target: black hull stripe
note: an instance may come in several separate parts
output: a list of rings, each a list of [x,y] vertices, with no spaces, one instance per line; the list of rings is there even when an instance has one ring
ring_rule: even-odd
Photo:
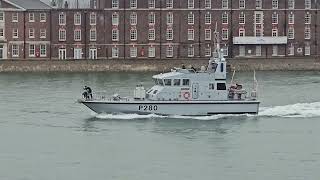
[[[159,105],[168,105],[172,104],[177,105],[177,104],[186,105],[205,104],[260,104],[260,102],[228,102],[230,103],[222,102],[204,102],[180,103],[174,103],[176,102],[170,103],[156,103],[152,102],[146,103],[147,102],[136,103],[116,102],[97,102],[89,101],[85,101],[81,103],[88,104],[109,104],[113,105],[117,104],[122,105],[148,105],[152,104]]]

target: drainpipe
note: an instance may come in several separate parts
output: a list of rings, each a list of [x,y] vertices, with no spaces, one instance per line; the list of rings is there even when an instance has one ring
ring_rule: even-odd
[[[52,59],[52,42],[53,44],[52,39],[52,31],[53,33],[52,24],[52,8],[49,13],[50,18],[49,29],[50,33],[49,37],[50,47],[50,51],[49,55],[51,55],[49,57],[51,61]]]
[[[126,5],[125,1],[123,1],[123,5],[124,11],[123,11],[124,13],[123,18],[124,16],[123,23],[123,57],[125,61],[126,57]],[[120,18],[118,19],[120,22]],[[121,16],[117,16],[119,17]]]
[[[200,59],[201,55],[201,10],[200,12],[201,4],[201,0],[198,1],[198,7],[199,5],[198,14],[199,15],[198,18],[199,18],[198,23],[198,31],[199,29],[198,41],[199,45],[198,43],[198,55]]]
[[[162,4],[163,0],[160,0],[160,43],[159,41],[160,47],[159,46],[160,50],[160,61],[162,58],[162,36],[163,38],[162,33],[162,20],[163,22],[162,17],[162,8],[163,2]]]
[[[87,59],[87,12],[85,9],[84,14],[84,29],[85,33],[84,34],[84,39],[85,41],[84,44],[85,42],[84,47],[84,57],[86,61]]]
[[[24,30],[23,28],[24,32],[23,43],[23,52],[24,50],[23,55],[23,59],[26,59],[26,19],[25,21],[26,15],[26,11],[23,11],[23,21],[24,27],[23,25]]]
[[[233,58],[233,3],[232,5],[233,0],[231,0],[230,3],[231,8],[230,13],[231,18],[230,21],[230,26],[228,27],[232,27],[230,29],[229,44],[228,50],[228,54],[230,58]]]

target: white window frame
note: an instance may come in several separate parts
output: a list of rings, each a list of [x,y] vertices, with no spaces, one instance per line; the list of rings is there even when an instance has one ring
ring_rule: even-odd
[[[193,9],[194,7],[194,0],[187,0],[188,9]]]
[[[119,48],[117,47],[112,47],[111,54],[112,58],[118,58],[119,56]]]
[[[272,0],[272,9],[278,9],[278,0]]]
[[[12,52],[12,57],[19,57],[19,45],[17,44],[12,44],[11,49],[12,47],[12,51],[11,54]]]
[[[194,39],[194,29],[188,29],[188,40],[189,40],[193,41]]]
[[[311,0],[305,0],[305,9],[311,9],[312,5]]]
[[[47,55],[47,48],[46,44],[40,44],[40,57],[46,57]]]
[[[272,15],[272,24],[278,24],[278,15],[279,17],[278,13],[274,12]]]
[[[272,37],[278,37],[278,29],[277,28],[273,28],[272,31]]]
[[[66,14],[62,12],[60,13],[59,14],[59,25],[66,25]]]
[[[229,36],[229,32],[227,28],[223,28],[221,32],[223,33],[221,33],[222,35],[222,40],[228,40]]]
[[[246,36],[245,33],[245,28],[239,28],[239,37],[245,37]]]
[[[205,0],[205,9],[211,9],[211,0]]]
[[[29,44],[29,57],[35,57],[35,51],[36,47],[35,44]]]
[[[288,39],[294,39],[295,38],[294,27],[289,27],[288,30]]]
[[[136,58],[138,53],[137,52],[137,47],[130,47],[129,52],[130,50],[130,57],[132,58]]]
[[[295,17],[293,13],[294,12],[290,12],[288,15],[288,23],[291,24],[295,24]]]
[[[17,28],[15,28],[12,30],[13,34],[12,35],[13,39],[15,39],[19,38],[19,29]]]
[[[188,24],[192,25],[193,23],[194,25],[194,15],[191,11],[189,14],[188,12],[188,18],[187,16],[188,20]]]
[[[288,0],[288,9],[295,9],[295,0]]]
[[[154,39],[155,41],[155,29],[154,28],[150,28],[149,31],[148,35],[148,39],[153,41]]]
[[[149,24],[154,25],[155,23],[155,13],[154,12],[150,12],[148,16],[148,18]]]
[[[111,5],[112,9],[118,9],[119,7],[119,0],[112,0],[111,4],[112,6]]]
[[[167,15],[167,24],[168,24],[172,25],[173,23],[173,13],[172,12],[168,12]]]
[[[133,25],[137,25],[137,13],[134,12],[130,14],[130,24]]]
[[[112,16],[112,25],[119,25],[119,14],[117,13],[113,13]]]
[[[173,8],[173,0],[166,0],[166,8]]]
[[[245,3],[246,5],[245,1],[246,0],[239,0],[239,9],[245,9]]]
[[[262,3],[263,5],[262,0],[256,0],[256,4],[254,5],[256,5],[256,9],[262,9]]]
[[[35,29],[33,28],[29,28],[29,38],[35,38]]]
[[[81,29],[75,29],[74,32],[74,41],[81,41]]]
[[[194,57],[194,46],[192,45],[191,44],[188,48],[187,52],[187,56],[190,57]]]
[[[227,12],[223,12],[225,13],[222,13],[222,24],[228,24],[228,16]]]
[[[148,57],[150,58],[154,58],[155,56],[155,47],[154,46],[150,46],[149,48],[148,46]]]
[[[260,12],[255,12],[254,19],[254,23],[257,24],[262,24],[263,22],[263,12],[258,11]]]
[[[74,25],[81,25],[81,14],[78,12],[77,11],[74,15]]]
[[[304,33],[304,39],[310,40],[311,38],[311,30],[310,26],[305,26]]]
[[[310,44],[305,44],[304,51],[304,55],[306,56],[310,56],[311,54],[311,48]]]
[[[39,35],[41,39],[45,39],[46,37],[46,29],[40,29],[40,35]]]
[[[240,12],[239,17],[239,24],[245,24],[245,13],[244,12]]]
[[[115,28],[113,29],[112,30],[112,37],[111,35],[112,41],[119,41],[119,30]]]
[[[59,35],[58,33],[59,39],[59,41],[66,41],[66,30],[64,29],[59,29]]]
[[[212,33],[211,29],[205,29],[205,34],[204,32],[205,36],[205,40],[212,40]]]
[[[205,15],[205,24],[211,24],[211,13],[207,12]]]
[[[294,56],[295,54],[295,48],[293,44],[290,44],[289,48],[288,46],[288,55],[290,56]]]
[[[228,9],[228,0],[222,0],[222,9]]]
[[[172,39],[173,41],[173,29],[172,28],[168,28],[166,34],[166,39],[171,41]]]
[[[155,0],[148,0],[148,6],[150,9],[154,9],[155,7]]]
[[[90,41],[96,41],[97,39],[97,32],[96,28],[92,28],[91,30],[90,28]]]
[[[0,38],[4,38],[4,28],[0,28]]]
[[[208,44],[205,48],[205,57],[211,57],[212,53],[212,50],[210,45]]]
[[[46,13],[40,13],[40,22],[46,22],[47,17],[46,19]]]
[[[311,16],[311,15],[308,11],[305,15],[305,24],[311,24],[311,19],[312,21]]]
[[[29,22],[35,22],[35,14],[33,13],[29,13]]]
[[[137,29],[133,28],[130,30],[130,40],[132,41],[136,41],[137,39]]]
[[[132,9],[136,9],[137,7],[137,0],[130,0],[130,8]]]
[[[166,57],[171,58],[169,57],[173,57],[173,55],[174,47],[172,45],[168,45],[170,46],[167,46],[166,51]]]
[[[91,12],[93,13],[90,13],[90,25],[96,25],[97,17],[96,19],[97,16],[95,12]]]
[[[12,13],[12,22],[18,22],[19,16],[20,15],[16,12],[14,13]]]
[[[0,12],[0,22],[4,22],[5,17],[4,16],[4,12]]]

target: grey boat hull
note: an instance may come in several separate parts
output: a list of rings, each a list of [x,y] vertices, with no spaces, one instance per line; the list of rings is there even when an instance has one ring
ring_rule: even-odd
[[[137,114],[148,114],[171,115],[184,115],[189,116],[221,114],[257,114],[259,109],[260,101],[160,101],[124,101],[126,102],[118,101],[85,101],[81,100],[80,102],[82,103],[93,111],[97,113],[108,113],[116,114],[120,113]]]

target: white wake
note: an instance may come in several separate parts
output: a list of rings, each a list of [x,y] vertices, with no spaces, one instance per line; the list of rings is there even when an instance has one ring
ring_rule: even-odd
[[[226,114],[206,116],[178,116],[180,115],[165,116],[153,114],[144,115],[132,114],[95,114],[94,117],[101,119],[117,119],[121,120],[140,119],[152,119],[152,118],[156,119],[161,118],[184,119],[208,120],[215,120],[223,118],[234,117],[244,116],[253,117],[284,117],[289,118],[296,117],[305,118],[316,117],[320,117],[320,102],[315,102],[311,103],[300,103],[288,105],[268,107],[260,107],[258,115],[252,115],[246,114],[240,115]]]

